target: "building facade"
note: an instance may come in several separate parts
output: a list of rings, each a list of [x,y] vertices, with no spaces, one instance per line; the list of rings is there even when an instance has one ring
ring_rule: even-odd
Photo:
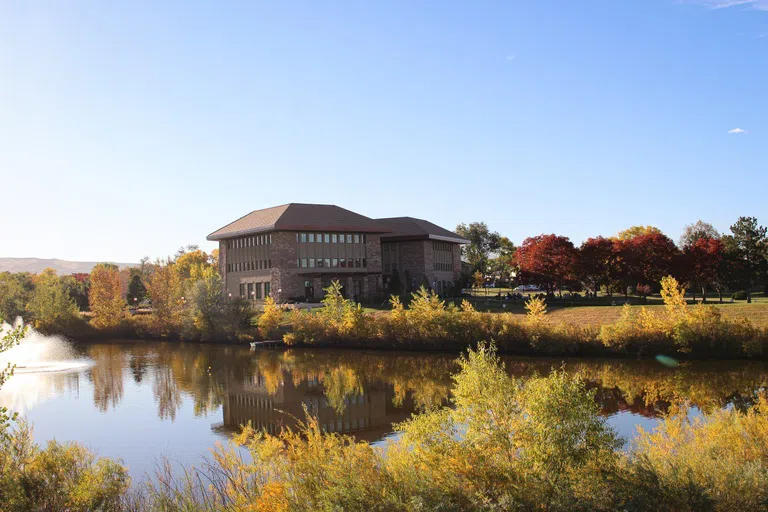
[[[324,289],[335,279],[342,283],[344,295],[359,301],[386,294],[393,277],[401,273],[407,277],[408,285],[424,284],[440,291],[445,290],[446,283],[455,281],[460,271],[460,245],[467,241],[429,222],[412,218],[372,219],[334,205],[290,203],[286,205],[254,211],[210,234],[207,239],[219,242],[219,269],[225,281],[228,295],[259,301],[270,295],[278,302],[301,299],[316,301],[322,298]],[[383,260],[383,250],[386,250],[386,269]]]

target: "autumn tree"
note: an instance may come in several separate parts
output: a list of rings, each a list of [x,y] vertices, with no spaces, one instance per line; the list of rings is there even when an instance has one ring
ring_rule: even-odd
[[[752,302],[752,288],[766,275],[768,267],[767,255],[768,247],[767,227],[759,226],[756,217],[740,217],[736,223],[731,228],[733,245],[742,264],[748,304]]]
[[[34,322],[35,327],[47,332],[52,332],[67,328],[78,318],[78,310],[74,301],[70,296],[61,280],[54,270],[49,268],[45,270],[34,278],[34,288],[27,308]]]
[[[119,269],[116,265],[103,263],[95,266],[91,272],[89,298],[90,309],[93,315],[92,325],[98,329],[110,329],[116,327],[122,319],[125,302],[123,296]]]
[[[703,236],[695,239],[684,247],[683,260],[685,264],[685,271],[692,290],[697,286],[702,289],[703,303],[707,300],[706,292],[707,286],[711,286],[718,282],[721,266],[725,251],[725,246],[719,239]]]
[[[496,232],[491,232],[485,222],[473,222],[469,224],[459,224],[456,228],[456,233],[465,239],[469,240],[469,244],[462,247],[462,253],[466,260],[472,267],[472,271],[479,270],[484,276],[487,272],[488,263],[491,255],[499,249],[500,235]]]
[[[590,290],[591,289],[596,297],[599,290],[603,285],[610,294],[613,281],[618,273],[618,254],[616,244],[612,239],[602,237],[588,238],[581,246],[579,253],[579,272],[582,279]]]
[[[522,282],[532,283],[544,288],[551,295],[556,289],[561,291],[564,287],[575,280],[577,276],[578,253],[572,243],[567,237],[552,234],[528,237],[517,251],[515,260],[520,272],[520,278]]]
[[[633,226],[629,228],[618,233],[617,238],[620,240],[628,240],[640,236],[645,235],[662,234],[662,231],[660,229],[653,226]]]
[[[213,267],[211,257],[206,253],[193,245],[187,247],[185,251],[184,247],[178,251],[174,260],[174,268],[182,281],[192,278],[192,273],[196,271],[199,276],[203,269]]]
[[[152,304],[152,323],[153,329],[157,335],[169,334],[176,331],[181,323],[184,299],[180,274],[174,267],[175,263],[168,261],[157,263],[153,272],[146,283],[147,292]]]
[[[639,285],[648,285],[655,286],[664,277],[674,273],[679,252],[674,242],[662,233],[654,228],[647,230],[646,234],[641,234],[627,238],[620,238],[618,244],[622,282],[626,285],[634,286]]]

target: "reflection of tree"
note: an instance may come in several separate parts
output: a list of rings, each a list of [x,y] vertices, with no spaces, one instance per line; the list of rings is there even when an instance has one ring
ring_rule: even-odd
[[[132,352],[130,359],[130,368],[133,375],[134,382],[138,384],[142,382],[144,375],[146,374],[149,362],[146,354],[133,354]]]
[[[96,363],[90,374],[94,389],[94,400],[101,410],[116,406],[123,396],[122,370],[129,366],[138,384],[148,370],[160,417],[174,419],[185,396],[193,400],[195,413],[202,416],[218,408],[227,398],[229,392],[243,386],[255,386],[272,396],[282,393],[286,382],[309,389],[308,397],[324,395],[329,405],[341,411],[350,400],[373,389],[386,389],[394,407],[412,403],[418,409],[427,409],[445,403],[449,396],[452,382],[451,375],[457,368],[453,355],[375,352],[358,350],[330,350],[294,349],[283,351],[251,351],[245,347],[165,342],[90,346],[86,352]],[[756,388],[768,387],[768,375],[762,362],[703,362],[685,363],[671,370],[653,361],[582,360],[572,359],[565,362],[566,371],[579,374],[594,389],[603,413],[610,414],[626,410],[649,417],[656,417],[665,413],[671,405],[683,400],[705,411],[711,411],[730,403],[740,407],[752,402]],[[562,360],[505,358],[508,374],[524,379],[537,374],[545,375],[562,364]]]
[[[121,345],[113,344],[93,345],[88,348],[88,355],[95,363],[90,372],[90,376],[94,389],[94,402],[100,411],[104,412],[117,406],[123,398],[123,369],[125,365],[126,353]]]
[[[158,415],[160,419],[166,419],[175,420],[177,411],[179,410],[182,404],[182,395],[174,379],[172,367],[167,366],[155,366],[153,373],[152,389],[154,397],[157,403],[158,411]]]

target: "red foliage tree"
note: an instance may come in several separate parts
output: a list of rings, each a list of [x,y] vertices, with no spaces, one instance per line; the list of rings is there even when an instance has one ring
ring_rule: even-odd
[[[551,234],[526,238],[514,257],[520,272],[521,281],[543,287],[549,295],[555,290],[561,290],[576,279],[577,273],[578,252],[570,240],[566,237]]]
[[[686,271],[688,281],[692,288],[697,286],[701,287],[703,296],[703,301],[706,302],[706,288],[719,280],[720,276],[721,264],[725,254],[725,246],[719,239],[708,237],[703,237],[696,240],[691,244],[686,246],[684,250],[684,260]]]
[[[651,232],[618,241],[622,281],[626,284],[633,285],[650,285],[656,288],[663,277],[677,273],[675,265],[679,254],[679,250],[671,239],[659,232]]]
[[[590,238],[582,243],[579,253],[579,273],[587,288],[592,290],[595,295],[601,286],[605,286],[610,293],[612,283],[618,274],[618,256],[616,244],[614,240],[602,237]]]

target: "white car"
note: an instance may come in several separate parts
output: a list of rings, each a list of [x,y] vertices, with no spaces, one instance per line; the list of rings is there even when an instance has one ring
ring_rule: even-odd
[[[537,291],[540,289],[535,285],[521,285],[514,288],[515,293],[516,292]]]

